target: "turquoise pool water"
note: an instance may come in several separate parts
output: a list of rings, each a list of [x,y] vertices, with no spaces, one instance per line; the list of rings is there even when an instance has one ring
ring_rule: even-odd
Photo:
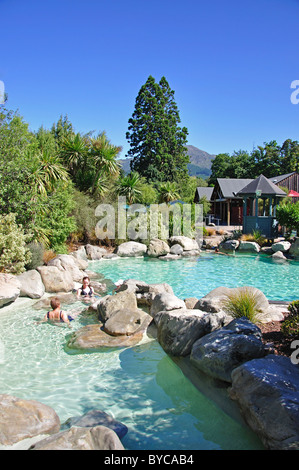
[[[244,286],[253,286],[261,290],[269,300],[277,300],[290,301],[299,299],[299,262],[293,261],[278,263],[265,255],[243,255],[229,256],[204,253],[198,258],[193,258],[167,261],[161,261],[156,259],[144,258],[132,259],[128,258],[111,261],[92,262],[90,269],[104,274],[108,278],[115,282],[119,279],[127,279],[131,278],[141,280],[150,283],[166,282],[171,285],[176,295],[181,298],[195,297],[200,298],[215,288],[221,286],[231,287]]]
[[[60,327],[47,324],[36,325],[36,320],[42,318],[45,312],[41,310],[35,310],[33,306],[34,302],[27,300],[24,304],[12,305],[0,310],[0,341],[1,345],[0,370],[0,392],[26,399],[34,399],[51,406],[58,414],[62,423],[72,416],[79,416],[92,409],[101,409],[125,424],[129,431],[122,441],[126,449],[137,450],[147,449],[151,450],[237,449],[262,449],[261,443],[249,429],[226,413],[196,388],[185,376],[180,369],[164,352],[158,343],[149,335],[144,342],[136,347],[85,354],[71,354],[66,348],[66,340],[71,331],[64,326]],[[86,321],[79,317],[73,323],[73,329],[80,328]],[[65,305],[66,310],[74,309],[74,305]],[[84,307],[80,302],[75,302],[75,307]]]

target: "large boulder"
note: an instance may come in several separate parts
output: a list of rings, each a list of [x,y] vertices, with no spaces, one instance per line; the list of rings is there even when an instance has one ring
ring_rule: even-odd
[[[42,297],[45,292],[45,287],[42,280],[40,273],[36,270],[29,270],[17,276],[17,278],[21,284],[20,297],[29,297],[33,299],[37,299]]]
[[[282,251],[275,251],[271,256],[272,260],[279,263],[283,263],[287,261],[287,259],[283,253]]]
[[[174,294],[173,290],[169,284],[165,283],[148,284],[143,281],[139,281],[134,279],[128,279],[122,283],[118,289],[118,292],[126,291],[128,292],[132,292],[135,294],[138,306],[142,306],[151,307],[153,300],[157,294],[165,293]]]
[[[70,292],[74,286],[74,282],[72,276],[69,271],[59,269],[57,266],[41,266],[37,268],[37,269],[41,276],[43,283],[45,287],[45,291],[49,293],[66,292]]]
[[[175,244],[171,246],[170,250],[170,254],[175,255],[180,255],[182,254],[184,250],[181,244],[177,243],[175,243]]]
[[[231,288],[221,286],[221,287],[216,288],[211,291],[203,297],[196,303],[194,308],[200,309],[209,312],[218,312],[222,310],[229,295],[233,295],[246,290],[250,295],[254,295],[257,303],[257,312],[263,313],[267,311],[269,307],[269,302],[263,293],[263,292],[256,288],[251,286],[246,286]]]
[[[215,314],[208,314],[205,312],[198,310],[185,308],[169,311],[163,311],[159,312],[154,315],[154,320],[157,326],[157,337],[160,344],[167,353],[174,356],[187,356],[191,351],[192,347],[196,340],[212,331],[216,328],[222,326],[226,315],[217,313]]]
[[[198,300],[194,306],[195,309],[199,309],[208,312],[218,312],[222,310],[224,301],[226,300],[232,289],[225,287],[221,286],[221,287],[216,288],[211,291],[202,298]]]
[[[159,239],[152,239],[149,244],[148,250],[147,252],[148,256],[153,257],[157,257],[165,255],[170,251],[169,245],[164,241]]]
[[[185,302],[177,297],[173,294],[165,292],[157,294],[156,294],[153,299],[151,306],[150,313],[152,316],[156,313],[162,311],[168,311],[178,309],[186,308]]]
[[[231,239],[227,240],[225,240],[220,243],[219,246],[220,250],[226,252],[233,252],[238,249],[238,248],[240,244],[239,240]]]
[[[272,243],[271,249],[275,252],[286,252],[290,249],[291,245],[291,243],[287,241],[280,241],[273,244]]]
[[[121,285],[118,288],[118,292],[125,291],[127,291],[135,293],[145,293],[149,292],[149,285],[143,281],[141,281],[133,279],[128,279],[124,281],[123,281]]]
[[[0,273],[0,307],[1,307],[14,301],[19,297],[21,290],[21,284],[17,277],[11,274],[8,274]]]
[[[266,352],[262,340],[262,335],[260,329],[244,317],[243,318],[234,320],[224,327],[209,334],[197,340],[193,345],[190,358],[192,364],[201,371],[212,377],[219,379],[226,382],[231,382],[231,374],[234,369],[245,362],[255,358],[259,358],[265,356]]]
[[[299,372],[298,365],[293,364],[288,357],[272,355],[252,360],[234,369],[232,373],[232,383],[230,395],[237,403],[246,422],[259,437],[268,449],[277,450],[299,450]]]
[[[109,254],[109,251],[105,248],[94,245],[87,244],[85,247],[86,254],[88,259],[91,260],[99,260],[103,257]]]
[[[9,446],[22,440],[43,434],[52,434],[58,432],[60,428],[60,421],[58,416],[52,408],[36,401],[32,400],[26,400],[3,394],[5,395],[0,395],[0,445]]]
[[[299,237],[296,237],[294,242],[292,244],[289,250],[289,254],[296,259],[299,259]]]
[[[97,306],[100,320],[105,323],[114,313],[118,311],[131,310],[137,310],[137,302],[136,297],[134,293],[129,291],[123,291],[113,295],[108,295],[104,297],[100,301]]]
[[[144,332],[152,321],[154,319],[142,310],[140,309],[135,309],[133,310],[127,309],[117,311],[105,322],[104,331],[112,336],[116,336],[125,335],[129,336],[136,333],[140,331]]]
[[[101,425],[89,428],[83,427],[72,427],[67,430],[46,438],[38,442],[31,447],[31,450],[118,450],[124,450],[124,448],[116,433],[111,429]]]
[[[48,266],[56,266],[59,270],[63,271],[67,271],[71,276],[74,282],[82,282],[83,276],[84,276],[84,272],[80,269],[79,268],[75,258],[74,257],[70,255],[60,254],[53,259],[48,262]]]
[[[131,241],[127,242],[126,242],[119,245],[116,252],[117,255],[123,257],[127,257],[144,256],[144,255],[147,251],[147,246],[144,244],[138,242]]]
[[[89,411],[82,416],[69,418],[65,424],[68,427],[74,426],[79,427],[87,427],[104,426],[111,429],[118,435],[119,439],[121,439],[127,434],[128,430],[127,426],[120,422],[116,420],[111,416],[101,410],[94,409]]]
[[[70,253],[76,260],[80,259],[81,260],[88,262],[88,260],[86,250],[84,246],[80,246],[76,251]]]
[[[68,340],[67,345],[70,349],[74,349],[80,351],[98,351],[107,348],[121,348],[134,346],[142,340],[144,332],[140,331],[129,336],[125,335],[115,336],[110,335],[103,331],[103,324],[91,324],[93,325],[88,325],[74,332]]]
[[[200,248],[196,240],[190,238],[185,236],[171,236],[169,240],[170,244],[173,245],[178,244],[182,246],[183,250],[184,251],[197,250],[201,249]]]
[[[260,252],[260,246],[257,242],[245,241],[240,241],[239,247],[238,250],[240,251],[244,251],[249,252],[256,253]]]

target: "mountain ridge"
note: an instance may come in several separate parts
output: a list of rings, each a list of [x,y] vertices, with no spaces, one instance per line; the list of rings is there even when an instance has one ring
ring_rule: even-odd
[[[187,145],[187,153],[190,159],[190,163],[188,165],[188,171],[190,176],[195,176],[204,178],[208,178],[211,173],[211,169],[212,161],[216,155],[211,154],[192,145]],[[125,158],[123,159],[117,159],[121,166],[123,170],[127,175],[130,171],[130,164],[131,158]]]

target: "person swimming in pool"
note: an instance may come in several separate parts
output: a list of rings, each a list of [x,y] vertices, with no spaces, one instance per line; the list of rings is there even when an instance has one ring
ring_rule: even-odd
[[[56,298],[52,298],[50,304],[53,310],[52,311],[48,311],[44,318],[44,321],[58,322],[63,323],[70,324],[70,320],[71,321],[75,319],[73,317],[69,315],[61,309],[61,305],[60,301],[58,297],[54,297]]]

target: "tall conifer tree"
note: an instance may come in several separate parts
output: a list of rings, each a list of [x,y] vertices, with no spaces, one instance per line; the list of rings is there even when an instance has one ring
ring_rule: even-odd
[[[186,147],[188,131],[186,127],[179,127],[180,121],[179,112],[174,97],[174,92],[170,87],[165,77],[162,77],[158,84],[153,77],[149,76],[146,82],[141,88],[136,99],[135,108],[132,116],[129,120],[129,125],[126,137],[130,144],[130,148],[127,155],[133,157],[131,164],[131,170],[136,171],[148,180],[167,181],[177,181],[187,176],[188,172],[187,167],[189,160]]]

